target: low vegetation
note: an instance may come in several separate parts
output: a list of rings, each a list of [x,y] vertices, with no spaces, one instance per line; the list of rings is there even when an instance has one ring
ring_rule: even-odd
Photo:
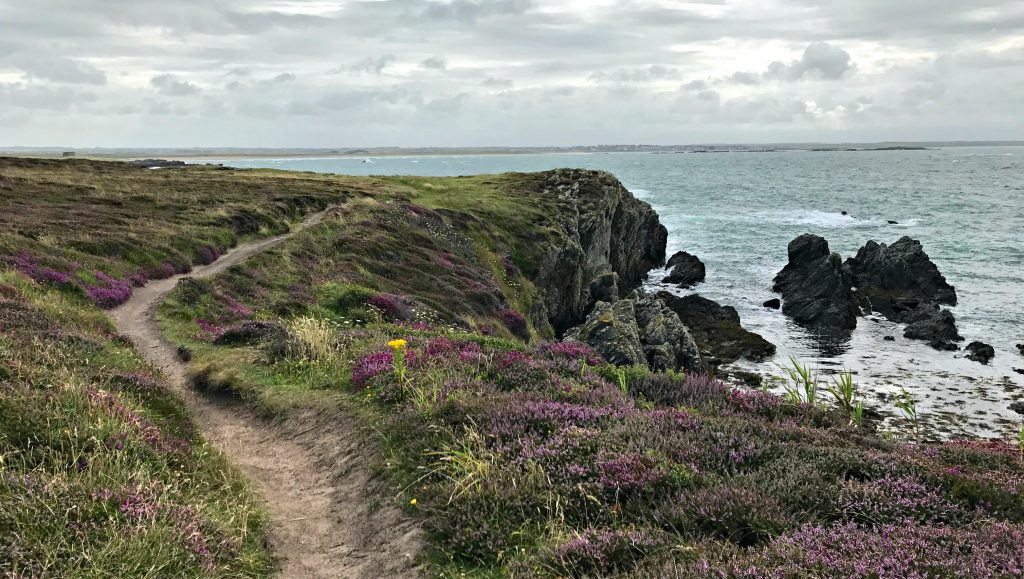
[[[190,362],[196,388],[234,393],[268,415],[341,404],[360,411],[381,435],[381,466],[406,489],[399,499],[410,516],[422,519],[430,540],[427,568],[435,576],[515,577],[1007,577],[1024,569],[1024,467],[1018,442],[915,443],[912,436],[879,434],[863,423],[851,375],[821,388],[809,370],[794,362],[788,397],[732,387],[707,376],[664,374],[610,366],[583,344],[551,341],[547,329],[534,327],[524,315],[536,292],[529,280],[530,247],[516,240],[545,236],[542,216],[511,211],[529,188],[513,187],[528,176],[444,180],[317,180],[309,187],[346,188],[345,203],[320,224],[210,280],[184,279],[158,313],[167,334]],[[2,571],[17,574],[85,574],[85,561],[122,576],[158,563],[170,575],[261,575],[271,564],[259,544],[265,521],[240,482],[192,430],[178,403],[119,338],[82,288],[35,277],[16,261],[20,250],[32,251],[44,267],[82,250],[17,241],[7,249],[8,270],[0,276],[0,296],[23,310],[0,308],[0,380],[2,475],[0,525]],[[278,179],[277,173],[244,173],[239,180]],[[89,256],[126,269],[125,258]]]

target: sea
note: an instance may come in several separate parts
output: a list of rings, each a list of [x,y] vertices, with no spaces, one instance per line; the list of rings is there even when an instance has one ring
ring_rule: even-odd
[[[777,152],[545,154],[276,159],[207,159],[230,166],[358,175],[451,176],[490,173],[539,171],[564,167],[599,169],[613,173],[639,198],[651,203],[669,232],[668,255],[683,249],[696,255],[707,265],[707,280],[688,290],[661,285],[662,272],[652,272],[648,288],[698,294],[736,308],[744,326],[778,345],[778,356],[761,364],[742,362],[738,366],[770,378],[783,376],[791,357],[813,368],[826,381],[838,371],[851,371],[866,406],[882,413],[893,430],[908,427],[893,403],[905,391],[915,400],[923,431],[937,438],[1018,436],[1024,418],[1007,407],[1024,396],[1024,357],[1014,346],[1024,342],[1024,146],[878,151],[793,151]],[[965,344],[977,340],[993,345],[997,354],[988,366],[965,359],[962,353],[939,352],[918,341],[903,339],[901,326],[876,316],[861,319],[847,344],[825,346],[818,336],[790,322],[781,312],[761,306],[772,294],[772,278],[787,262],[787,243],[804,232],[826,237],[832,250],[850,258],[869,240],[890,244],[905,235],[918,240],[957,292],[960,303],[952,309]]]

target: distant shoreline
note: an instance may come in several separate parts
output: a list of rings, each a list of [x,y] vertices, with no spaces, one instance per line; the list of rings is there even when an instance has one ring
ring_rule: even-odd
[[[393,147],[329,149],[325,148],[295,149],[279,149],[205,148],[185,149],[165,148],[115,149],[93,148],[84,149],[48,147],[33,148],[23,147],[0,148],[0,156],[55,158],[68,157],[107,160],[128,160],[146,158],[182,160],[320,159],[324,160],[411,157],[502,156],[535,155],[560,155],[632,153],[667,154],[708,153],[822,152],[905,151],[976,147],[1024,147],[1024,141],[950,142],[929,141],[925,142],[836,143],[722,144],[661,146],[657,145],[618,145],[563,147],[480,147],[454,148],[397,148]]]

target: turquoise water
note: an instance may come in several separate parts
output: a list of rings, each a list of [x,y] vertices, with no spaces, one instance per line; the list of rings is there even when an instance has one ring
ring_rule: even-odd
[[[1024,365],[1013,344],[1024,342],[1024,148],[955,148],[925,151],[680,154],[597,154],[405,157],[362,159],[271,159],[216,161],[235,166],[366,175],[425,175],[444,176],[575,167],[609,170],[656,209],[669,231],[669,254],[684,249],[699,256],[707,265],[708,280],[691,290],[737,308],[746,326],[779,345],[778,364],[792,354],[826,371],[844,366],[855,371],[861,384],[879,405],[902,385],[920,399],[921,410],[948,430],[990,434],[1012,431],[1019,417],[1005,409],[1008,402],[1024,396],[1024,377],[1012,371]],[[828,238],[832,249],[849,258],[867,241],[891,242],[906,234],[918,239],[949,281],[957,288],[960,305],[953,309],[963,336],[993,344],[997,353],[991,366],[986,367],[902,338],[901,327],[880,319],[864,319],[843,351],[823,354],[815,337],[788,322],[780,313],[759,307],[771,295],[771,279],[785,263],[787,242],[806,231]],[[779,375],[771,362],[750,368]],[[659,286],[660,273],[654,272],[650,286]],[[884,342],[885,335],[896,336],[897,342]]]

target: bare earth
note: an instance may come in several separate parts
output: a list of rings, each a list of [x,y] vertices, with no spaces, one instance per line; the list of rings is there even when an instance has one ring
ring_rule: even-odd
[[[392,504],[384,483],[373,476],[373,461],[376,451],[371,436],[340,408],[322,412],[307,412],[276,424],[256,417],[240,404],[198,395],[187,387],[186,366],[178,361],[175,348],[164,339],[154,317],[156,307],[184,275],[154,282],[136,291],[127,303],[109,312],[120,333],[131,338],[148,362],[161,369],[190,407],[207,440],[245,474],[266,502],[271,518],[270,548],[280,562],[282,578],[343,578],[420,577],[414,560],[422,545],[420,528]],[[195,268],[189,277],[212,276],[320,221],[325,213],[312,215],[288,234],[256,241],[236,247],[211,265]]]

